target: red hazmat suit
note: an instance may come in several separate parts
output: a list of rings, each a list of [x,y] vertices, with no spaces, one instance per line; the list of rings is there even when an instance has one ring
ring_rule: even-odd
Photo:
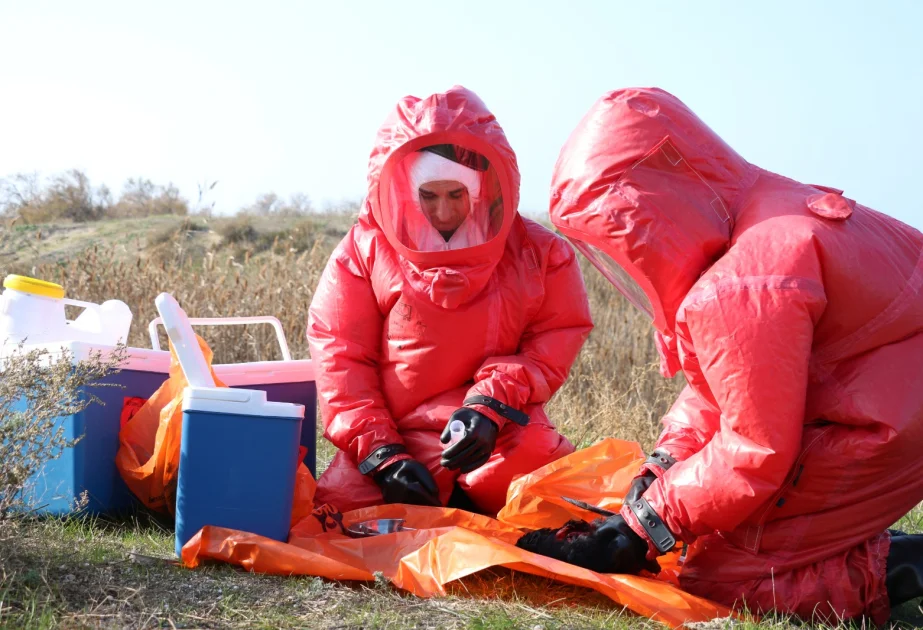
[[[553,428],[542,407],[563,383],[592,326],[585,289],[574,251],[565,240],[517,213],[519,177],[515,156],[495,118],[474,93],[460,87],[423,99],[404,97],[380,130],[370,159],[368,200],[358,220],[331,256],[310,306],[308,337],[317,372],[319,403],[326,437],[340,450],[318,482],[318,503],[330,502],[345,511],[382,503],[382,493],[371,476],[360,474],[358,466],[384,445],[402,444],[408,452],[383,462],[376,470],[410,456],[426,465],[438,485],[441,503],[446,503],[456,483],[480,509],[495,515],[504,505],[509,482],[573,451],[572,445]],[[500,427],[496,445],[488,462],[467,475],[440,466],[440,435],[452,413],[473,396],[487,396],[530,417],[523,427],[488,406],[470,405]],[[460,226],[428,207],[421,184],[448,179],[457,184],[449,193],[464,219]],[[427,153],[428,148],[454,146],[453,162]]]
[[[665,429],[657,445],[679,461],[666,470],[650,467],[659,477],[643,496],[675,536],[692,544],[679,580],[685,590],[728,604],[744,604],[753,609],[850,617],[865,614],[880,622],[888,618],[889,604],[884,580],[890,539],[885,529],[923,499],[923,293],[923,234],[825,187],[802,184],[749,164],[677,99],[659,89],[631,89],[609,93],[596,103],[564,146],[553,178],[551,219],[630,300],[652,316],[666,376],[683,369],[689,385],[664,419]],[[652,537],[627,504],[620,513],[653,548]]]

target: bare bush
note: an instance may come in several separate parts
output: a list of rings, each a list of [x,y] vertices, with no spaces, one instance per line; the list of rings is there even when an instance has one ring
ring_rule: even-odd
[[[64,173],[58,174],[45,181],[37,174],[18,174],[0,182],[0,211],[7,216],[17,216],[27,223],[34,224],[65,220],[84,222],[97,220],[107,215],[111,202],[110,193],[105,186],[97,188],[92,186],[87,175],[82,171],[73,169]]]
[[[313,213],[314,209],[309,196],[303,193],[293,194],[287,202],[274,193],[266,193],[261,195],[251,204],[240,209],[237,215],[247,217],[267,217],[271,216],[282,217],[303,217]]]
[[[107,386],[101,381],[110,374],[116,373],[126,357],[126,347],[120,346],[105,356],[97,351],[86,360],[75,363],[70,352],[66,350],[54,358],[48,350],[25,351],[21,344],[13,353],[3,359],[0,375],[0,519],[27,512],[33,508],[25,497],[28,482],[45,463],[59,457],[63,448],[72,447],[78,440],[65,439],[65,427],[58,422],[62,417],[81,412],[93,404],[102,404],[87,388],[93,386]]]
[[[118,201],[109,211],[109,215],[115,217],[141,217],[163,215],[177,215],[182,216],[189,213],[189,206],[187,201],[180,195],[179,191],[172,183],[165,186],[156,185],[150,180],[142,178],[130,178],[125,184],[121,195]]]
[[[144,178],[128,179],[117,202],[113,203],[111,191],[104,185],[95,188],[84,171],[74,169],[45,178],[36,173],[22,173],[0,180],[0,215],[20,218],[24,223],[37,224],[61,221],[86,222],[109,218],[140,217],[159,215],[185,215],[189,213],[189,204],[172,183],[162,187]],[[200,203],[205,204],[200,194]]]
[[[255,243],[259,236],[252,220],[246,215],[222,222],[216,226],[216,230],[223,240],[224,244],[234,246],[240,246]]]

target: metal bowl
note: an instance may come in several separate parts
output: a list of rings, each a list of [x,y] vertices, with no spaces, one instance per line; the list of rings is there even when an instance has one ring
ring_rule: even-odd
[[[368,537],[400,532],[407,531],[416,531],[416,529],[404,526],[405,519],[375,519],[354,524],[346,528],[346,533],[353,537]]]

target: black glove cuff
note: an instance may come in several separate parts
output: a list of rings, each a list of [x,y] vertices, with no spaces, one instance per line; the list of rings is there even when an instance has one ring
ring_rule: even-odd
[[[489,408],[496,412],[501,416],[521,426],[526,426],[529,422],[530,418],[527,414],[519,410],[513,408],[491,397],[479,395],[468,397],[464,400],[463,406],[481,405]]]
[[[644,462],[644,464],[652,464],[666,471],[678,461],[670,455],[665,449],[655,449]]]
[[[407,452],[405,446],[400,444],[392,444],[378,448],[359,464],[358,469],[361,474],[366,475],[373,471],[384,462],[395,455],[402,454]]]
[[[639,520],[642,526],[650,537],[658,551],[662,554],[671,550],[676,545],[676,540],[661,518],[642,496],[629,504],[631,510]]]

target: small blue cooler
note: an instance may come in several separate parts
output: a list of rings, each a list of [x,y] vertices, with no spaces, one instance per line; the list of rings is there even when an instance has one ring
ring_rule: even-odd
[[[176,507],[175,550],[178,556],[184,544],[204,526],[209,525],[245,531],[281,541],[288,540],[304,407],[300,405],[267,401],[266,393],[260,390],[188,387],[184,392],[182,436]]]

